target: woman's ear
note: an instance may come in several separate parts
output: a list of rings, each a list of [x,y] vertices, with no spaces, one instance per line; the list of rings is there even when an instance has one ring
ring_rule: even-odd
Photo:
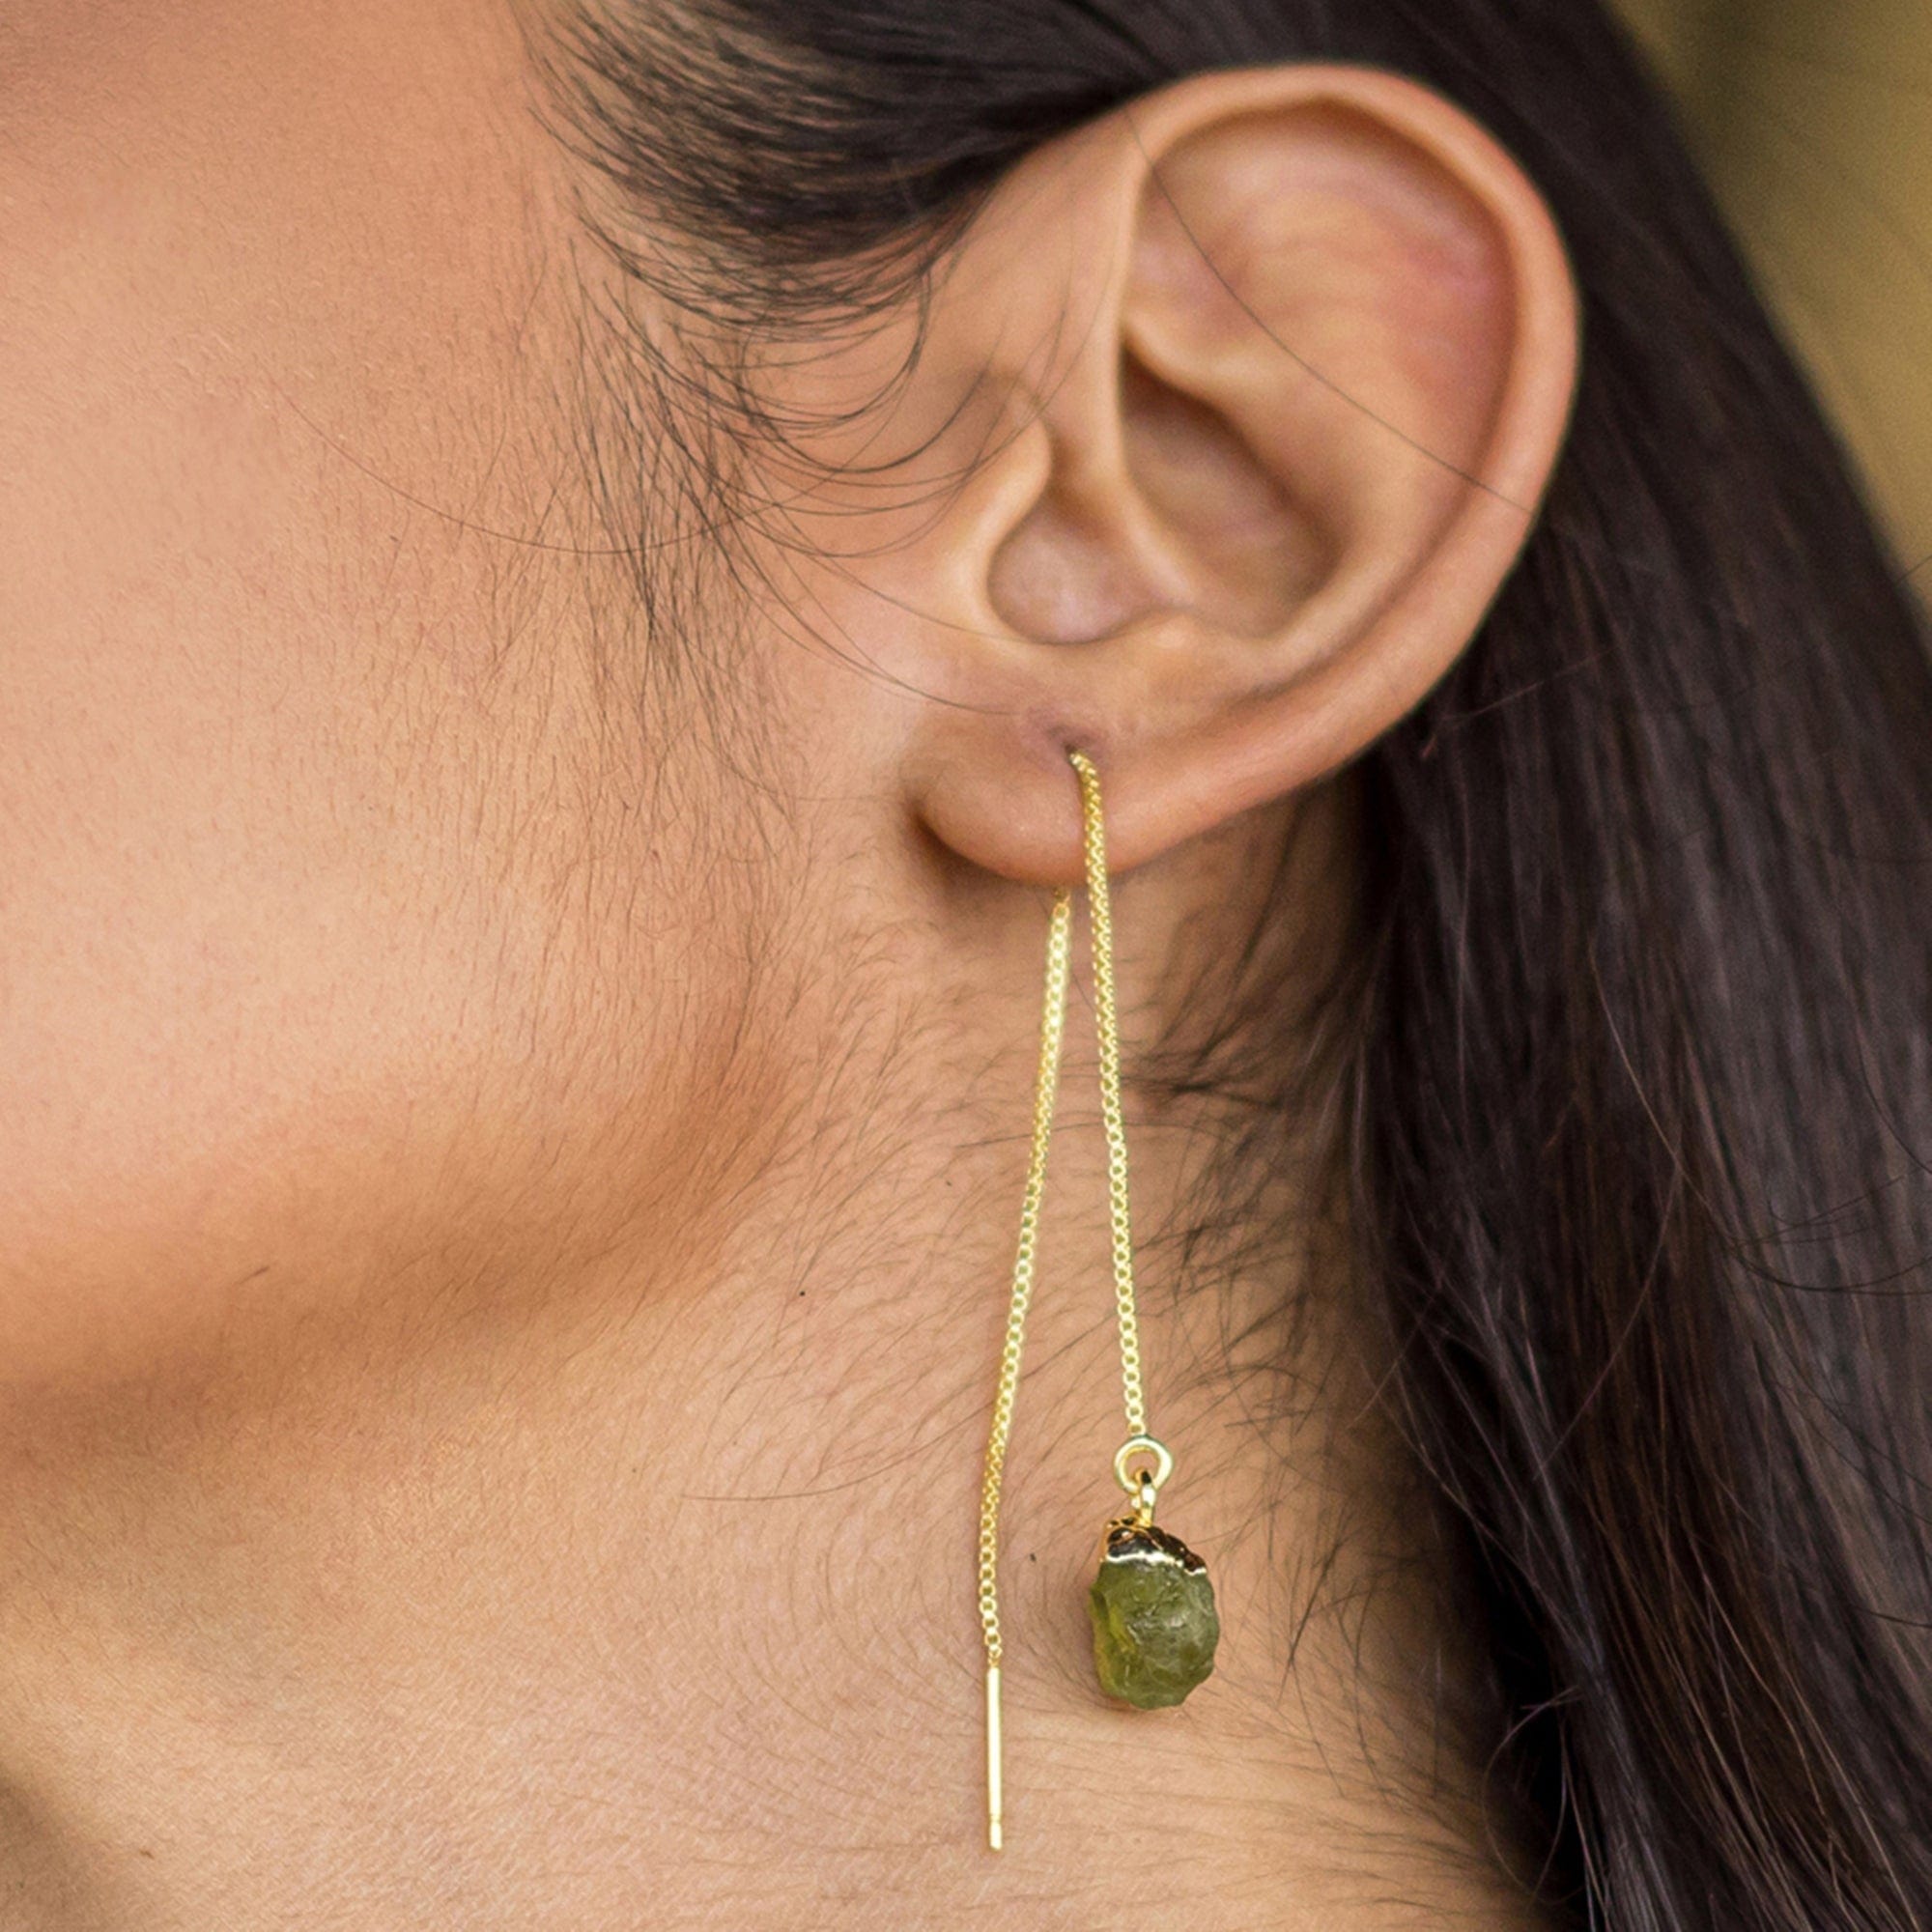
[[[897,554],[891,668],[901,687],[924,693],[902,749],[910,800],[934,835],[967,860],[1017,880],[1064,881],[1078,871],[1078,811],[1065,749],[1090,749],[1106,775],[1113,857],[1123,868],[1336,770],[1413,707],[1467,644],[1521,550],[1562,440],[1577,371],[1577,301],[1565,253],[1544,202],[1510,158],[1462,110],[1423,88],[1378,71],[1309,65],[1212,72],[1173,85],[1041,149],[1000,185],[932,291],[920,369],[960,379],[1009,426],[989,437],[983,413],[954,408],[926,444],[967,476]]]

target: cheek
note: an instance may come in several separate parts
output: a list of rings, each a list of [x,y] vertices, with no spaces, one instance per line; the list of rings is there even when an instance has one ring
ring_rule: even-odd
[[[583,586],[564,566],[478,535],[475,526],[585,540],[558,497],[558,372],[541,345],[567,332],[544,295],[562,280],[531,240],[536,175],[506,46],[481,51],[471,11],[349,4],[292,28],[288,9],[127,8],[158,29],[102,47],[30,40],[49,68],[16,79],[0,163],[8,265],[0,286],[0,1355],[14,1378],[150,1367],[170,1343],[232,1315],[239,1282],[267,1283],[286,1313],[413,1252],[461,1264],[464,1239],[515,1256],[514,1207],[555,1152],[559,1118],[588,1089],[621,1084],[583,1042],[607,1026],[646,1058],[665,1044],[645,969],[626,974],[625,1011],[589,1012],[583,960],[611,945],[575,887],[590,829],[563,781],[583,725],[557,696],[556,651]]]
[[[554,1276],[571,1243],[609,1239],[594,1211],[618,1203],[646,1238],[668,1239],[661,1181],[703,1165],[693,1121],[744,1135],[724,1105],[700,1106],[720,1040],[746,1033],[745,920],[661,830],[599,823],[584,761],[590,702],[475,670],[475,645],[501,618],[441,541],[377,544],[351,513],[293,512],[289,475],[263,462],[259,488],[193,546],[124,520],[123,542],[92,567],[51,539],[0,594],[0,1359],[16,1381],[157,1376],[247,1324],[266,1347],[370,1295],[440,1297],[451,1280],[534,1285]],[[285,566],[313,542],[305,571],[356,581],[379,558],[405,649],[372,653],[361,590],[338,606],[259,568],[252,516],[266,502]],[[545,646],[568,655],[567,619],[534,589],[524,612]],[[743,1065],[729,1093],[759,1113],[772,1099]]]
[[[0,522],[27,538],[17,566],[0,579],[0,1324],[26,1311],[43,1325],[108,1335],[84,1298],[98,1281],[132,1332],[142,1295],[168,1298],[259,1264],[267,1233],[299,1214],[338,1147],[381,1151],[355,1184],[376,1216],[414,1137],[482,1081],[493,1039],[546,941],[532,911],[500,887],[476,797],[490,763],[490,717],[457,689],[434,637],[396,638],[368,598],[371,565],[386,550],[393,611],[428,597],[440,575],[449,618],[482,615],[448,597],[457,576],[423,549],[331,516],[314,478],[219,415],[204,392],[189,405],[157,395],[116,412],[113,439],[69,438],[0,503]],[[386,679],[372,639],[397,642]],[[168,462],[138,460],[150,441]]]

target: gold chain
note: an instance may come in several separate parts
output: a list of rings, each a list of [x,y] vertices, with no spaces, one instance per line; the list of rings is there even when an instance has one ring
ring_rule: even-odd
[[[1084,753],[1070,753],[1082,795],[1086,880],[1089,895],[1101,1112],[1107,1153],[1111,1254],[1120,1336],[1124,1412],[1130,1437],[1148,1435],[1139,1341],[1129,1210],[1127,1155],[1122,1097],[1121,1064],[1113,966],[1112,924],[1100,785],[1097,770]]]
[[[998,1527],[1005,1460],[1010,1434],[1028,1311],[1035,1282],[1038,1230],[1055,1104],[1067,987],[1070,947],[1070,894],[1064,888],[1056,893],[1049,927],[1045,991],[1039,1031],[1040,1050],[1035,1092],[1031,1147],[997,1393],[985,1458],[979,1537],[979,1603],[988,1668],[998,1668],[1003,1655],[997,1590]]]
[[[1064,887],[1055,893],[1049,928],[1031,1144],[1000,1372],[982,1480],[979,1540],[979,1606],[986,1660],[986,1727],[989,1844],[999,1850],[1003,1835],[1000,1675],[1003,1649],[998,1592],[999,1521],[1005,1463],[1011,1429],[1027,1318],[1036,1281],[1038,1233],[1057,1092],[1070,960],[1071,894]],[[1098,772],[1084,753],[1069,753],[1080,785],[1086,881],[1089,899],[1101,1110],[1106,1146],[1112,1266],[1120,1337],[1124,1410],[1130,1438],[1115,1461],[1117,1474],[1150,1515],[1154,1490],[1173,1466],[1167,1451],[1148,1436],[1135,1293],[1104,825]],[[1156,1452],[1157,1477],[1127,1470],[1125,1458],[1138,1459],[1143,1448]]]

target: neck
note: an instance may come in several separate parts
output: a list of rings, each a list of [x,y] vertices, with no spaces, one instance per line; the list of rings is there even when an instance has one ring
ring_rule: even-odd
[[[1491,1868],[1441,1683],[1453,1680],[1399,1462],[1374,1423],[1367,1368],[1345,1321],[1345,1272],[1314,1240],[1220,1267],[1172,1267],[1203,1120],[1134,1118],[1151,1419],[1179,1458],[1160,1516],[1209,1561],[1225,1628],[1216,1673],[1179,1712],[1133,1713],[1096,1692],[1084,1604],[1122,1429],[1091,1056],[1071,1037],[1003,1520],[1008,1849],[985,1848],[973,1533],[1016,1201],[1026,1029],[1010,1068],[976,1081],[1008,1110],[976,1120],[945,1065],[897,1073],[891,1094],[931,1095],[810,1130],[710,1220],[717,1238],[608,1256],[536,1297],[412,1277],[393,1293],[306,1297],[273,1273],[241,1290],[206,1349],[106,1385],[9,1389],[0,1428],[0,1926],[145,1932],[166,1925],[394,1927],[800,1926],[828,1911],[852,1927],[1063,1924],[1068,1897],[1145,1922],[1209,1928],[1516,1922],[1516,1892]]]

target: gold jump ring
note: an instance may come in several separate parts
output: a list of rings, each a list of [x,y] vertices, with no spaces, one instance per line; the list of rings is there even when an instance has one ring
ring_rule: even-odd
[[[1174,1465],[1174,1457],[1164,1443],[1147,1434],[1130,1436],[1117,1452],[1114,1462],[1114,1471],[1122,1489],[1138,1498],[1145,1482],[1157,1492],[1171,1476]],[[1129,1469],[1130,1459],[1153,1457],[1153,1468],[1150,1473],[1143,1468]]]

